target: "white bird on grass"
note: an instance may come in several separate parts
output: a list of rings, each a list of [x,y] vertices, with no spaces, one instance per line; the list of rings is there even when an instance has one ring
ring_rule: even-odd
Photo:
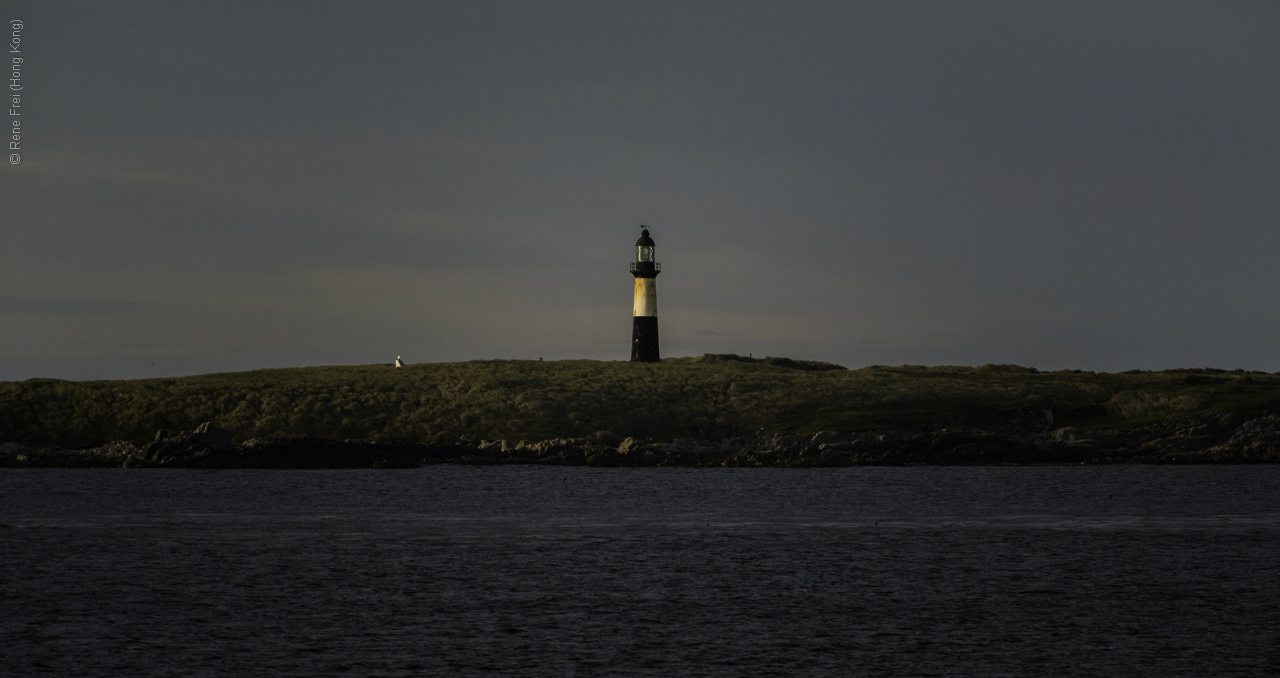
[[[401,357],[398,355],[395,361],[395,367],[399,368],[404,366],[403,362],[401,361]]]

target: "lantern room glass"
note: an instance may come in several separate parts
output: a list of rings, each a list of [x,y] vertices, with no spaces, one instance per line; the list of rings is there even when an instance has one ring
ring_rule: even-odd
[[[654,247],[651,245],[642,245],[637,247],[637,262],[654,262]]]

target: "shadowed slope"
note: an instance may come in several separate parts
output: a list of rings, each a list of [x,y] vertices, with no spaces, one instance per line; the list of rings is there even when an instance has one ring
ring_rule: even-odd
[[[1222,410],[1248,417],[1280,410],[1280,375],[1200,369],[1108,374],[1076,371],[1043,372],[1015,366],[951,367],[870,367],[850,371],[828,363],[709,354],[699,358],[668,359],[656,364],[586,361],[484,361],[411,365],[398,369],[385,365],[271,369],[167,379],[76,382],[40,379],[0,384],[0,442],[13,441],[29,446],[87,447],[115,440],[152,441],[158,429],[190,430],[205,421],[232,432],[236,442],[252,438],[292,436],[447,444],[484,439],[590,438],[607,442],[631,436],[662,440],[685,436],[719,437],[747,432],[802,433],[912,427],[962,419],[969,425],[1002,422],[1022,411],[1052,410],[1054,425],[1134,427],[1173,415]]]

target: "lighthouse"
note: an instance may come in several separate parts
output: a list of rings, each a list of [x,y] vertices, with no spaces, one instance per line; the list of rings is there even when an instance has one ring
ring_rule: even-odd
[[[646,227],[642,226],[641,236],[636,243],[636,258],[630,265],[630,269],[635,279],[635,285],[633,309],[633,332],[631,362],[660,362],[656,294],[656,278],[662,267],[655,261],[654,244]]]

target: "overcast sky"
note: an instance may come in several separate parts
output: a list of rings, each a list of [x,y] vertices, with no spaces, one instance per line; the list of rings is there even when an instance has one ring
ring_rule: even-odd
[[[0,169],[0,380],[127,378],[288,366],[520,358],[625,360],[630,350],[633,245],[641,223],[650,225],[662,266],[657,300],[664,357],[728,352],[833,361],[844,365],[1016,363],[1046,369],[1118,370],[1202,366],[1280,371],[1280,275],[1280,2],[1086,2],[348,3],[40,2],[5,3],[8,19],[23,19],[22,162]]]

